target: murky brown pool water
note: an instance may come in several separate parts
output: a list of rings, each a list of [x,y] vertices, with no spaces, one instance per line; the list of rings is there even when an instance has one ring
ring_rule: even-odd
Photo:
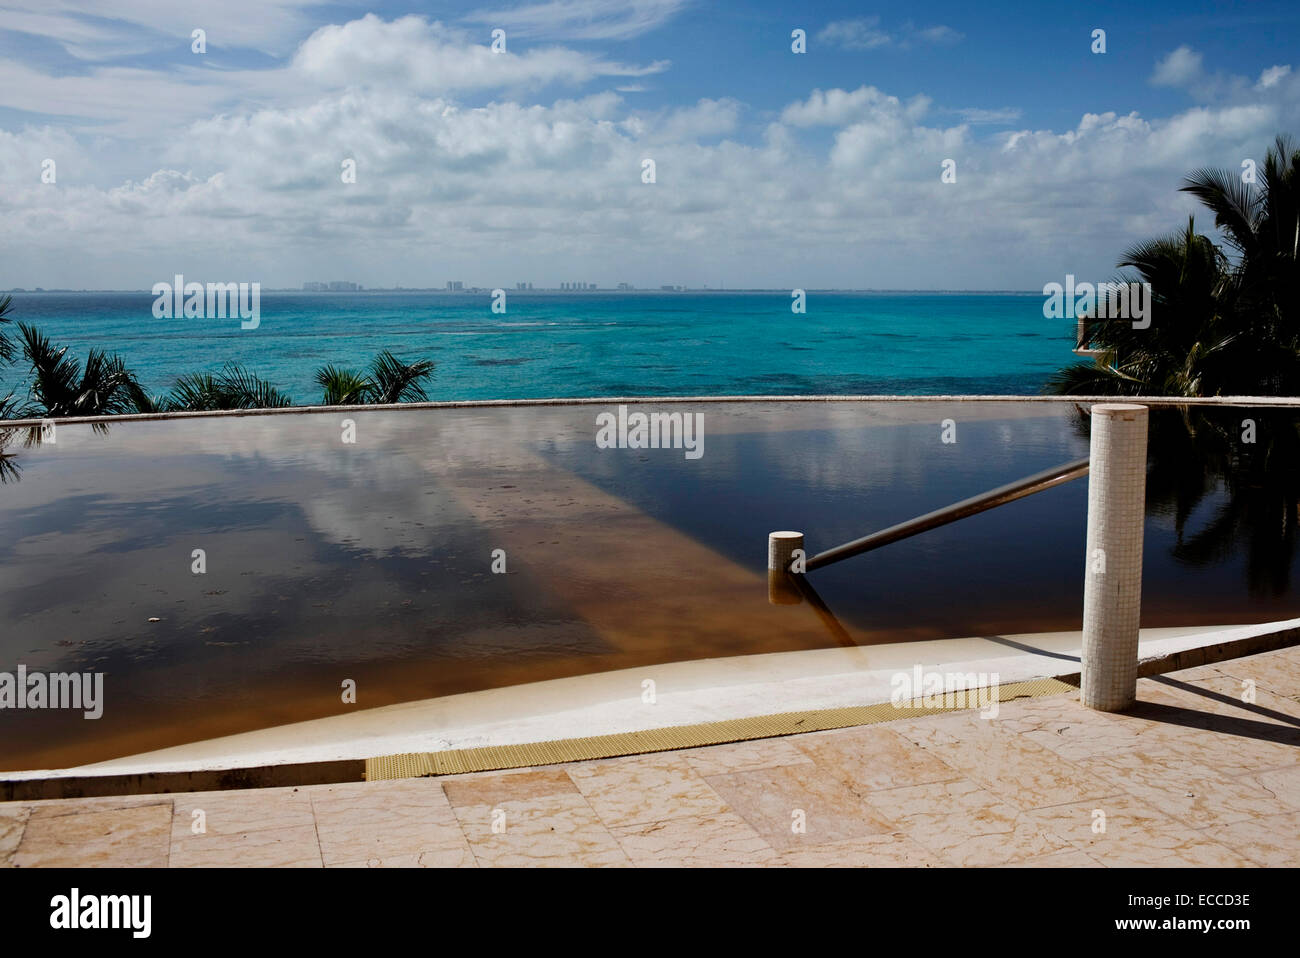
[[[0,710],[0,769],[67,766],[269,726],[439,695],[670,661],[839,645],[808,606],[769,606],[764,568],[767,531],[800,528],[816,551],[1088,452],[1086,437],[1067,404],[817,403],[634,405],[633,409],[703,414],[703,456],[689,459],[682,449],[600,449],[595,440],[600,406],[508,407],[304,414],[115,424],[103,435],[86,426],[58,425],[55,442],[27,447],[11,436],[12,465],[0,492],[0,672],[103,672],[105,709],[97,721],[59,710]],[[817,589],[857,643],[1078,629],[1081,615],[1086,481],[1079,481],[811,575]],[[1215,422],[1224,443],[1186,442],[1178,415],[1153,423],[1153,466],[1146,535],[1144,626],[1265,621],[1294,615],[1295,498],[1289,470],[1293,414],[1259,414],[1283,467],[1258,474],[1228,453],[1240,409]],[[954,419],[957,442],[941,442],[943,419]],[[356,443],[343,443],[343,418],[355,420]],[[341,685],[356,682],[357,704],[342,702]],[[494,550],[504,550],[506,573],[493,573]],[[195,550],[202,550],[206,572],[195,573]]]

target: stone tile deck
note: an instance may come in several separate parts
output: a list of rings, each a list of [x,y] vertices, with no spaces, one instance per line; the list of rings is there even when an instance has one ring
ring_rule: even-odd
[[[967,712],[768,740],[567,765],[426,779],[310,787],[0,804],[0,865],[14,867],[111,865],[365,867],[589,866],[1294,866],[1300,864],[1300,648],[1292,648],[1139,681],[1139,705],[1120,716],[1084,710],[1076,694],[1009,703],[994,720]]]

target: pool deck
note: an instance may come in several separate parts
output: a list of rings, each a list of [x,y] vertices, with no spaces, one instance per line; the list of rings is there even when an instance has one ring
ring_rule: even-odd
[[[1292,866],[1300,864],[1300,646],[1139,680],[1139,705],[1123,715],[1084,710],[1076,693],[1004,703],[995,719],[966,711],[846,729],[687,750],[502,772],[340,785],[0,804],[0,866],[731,866]]]

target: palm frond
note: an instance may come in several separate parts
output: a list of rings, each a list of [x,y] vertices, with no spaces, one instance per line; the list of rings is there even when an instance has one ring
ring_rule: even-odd
[[[371,401],[375,403],[392,403],[426,401],[428,396],[421,383],[433,375],[435,364],[432,360],[420,360],[407,364],[398,359],[387,349],[375,356],[369,367],[370,377],[374,384]]]

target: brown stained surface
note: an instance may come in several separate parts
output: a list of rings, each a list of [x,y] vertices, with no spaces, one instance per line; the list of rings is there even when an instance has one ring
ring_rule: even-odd
[[[485,541],[511,555],[528,556],[527,571],[536,583],[591,625],[612,648],[603,658],[603,669],[614,670],[661,662],[669,648],[675,661],[826,647],[834,642],[809,607],[777,608],[767,602],[767,577],[752,568],[745,568],[578,477],[521,448],[510,452],[511,469],[527,476],[528,492],[520,497],[514,489],[492,488],[480,480],[489,463],[440,473],[439,484],[484,527]],[[549,662],[546,675],[529,672],[533,680],[571,674],[570,669],[586,670],[590,660]],[[765,554],[766,540],[755,541],[755,556]]]
[[[1300,648],[1292,648],[1139,681],[1139,704],[1127,715],[1083,710],[1076,694],[1009,703],[988,721],[966,712],[837,731],[552,767],[414,780],[178,795],[0,804],[0,865],[12,867],[106,865],[371,867],[626,866],[905,866],[1144,867],[1300,865]]]

